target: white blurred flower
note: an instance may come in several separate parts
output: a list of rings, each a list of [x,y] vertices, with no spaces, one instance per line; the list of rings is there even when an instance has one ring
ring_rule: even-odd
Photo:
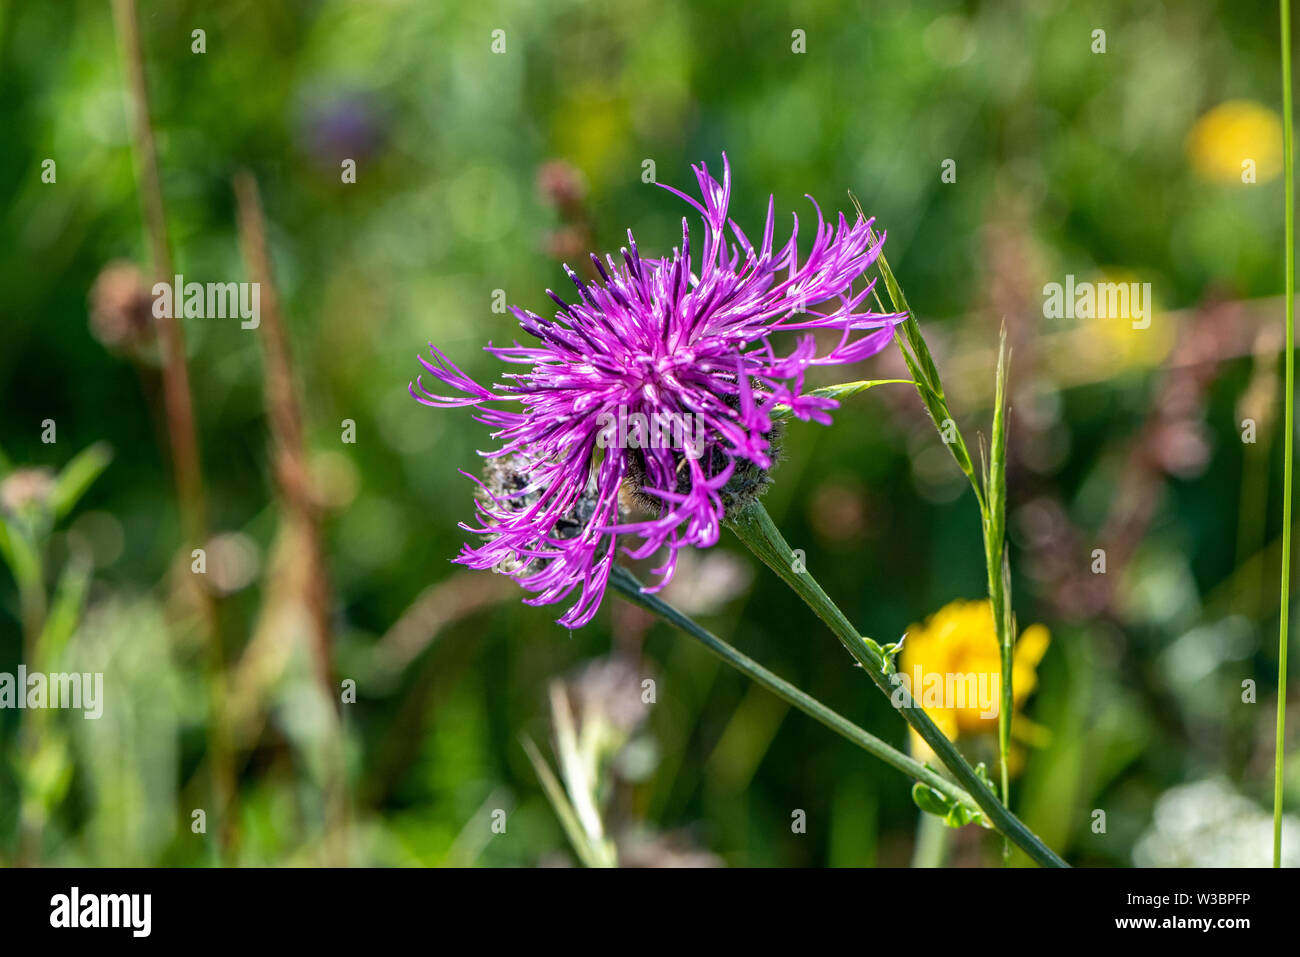
[[[1152,824],[1139,840],[1134,850],[1134,863],[1140,867],[1260,867],[1272,864],[1272,814],[1236,791],[1225,780],[1216,778],[1177,786],[1164,793],[1157,801]],[[1283,867],[1300,867],[1300,821],[1292,816],[1283,816]]]

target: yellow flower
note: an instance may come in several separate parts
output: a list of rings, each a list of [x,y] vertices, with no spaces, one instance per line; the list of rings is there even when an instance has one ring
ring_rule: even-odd
[[[948,604],[921,624],[908,628],[897,666],[912,695],[950,739],[997,730],[1000,695],[1000,655],[989,601],[957,601]],[[1036,623],[1023,631],[1013,650],[1012,699],[1017,713],[1036,686],[1036,670],[1050,642],[1047,627]],[[928,746],[913,732],[912,741],[914,753],[923,761],[933,756]]]
[[[1277,176],[1281,170],[1282,130],[1280,116],[1268,107],[1251,100],[1231,100],[1214,107],[1197,121],[1187,138],[1187,151],[1193,167],[1205,179],[1220,182],[1265,182]],[[1252,170],[1255,176],[1251,180],[1242,177]]]

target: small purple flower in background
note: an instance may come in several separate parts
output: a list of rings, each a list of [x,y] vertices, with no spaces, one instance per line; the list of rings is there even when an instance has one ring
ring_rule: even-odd
[[[306,158],[322,172],[337,175],[341,160],[351,159],[360,164],[373,160],[385,149],[389,135],[388,111],[381,100],[361,90],[339,89],[309,85],[300,91],[294,102],[296,136],[299,148]]]
[[[873,283],[853,294],[852,285],[875,261],[885,237],[874,235],[871,221],[825,223],[819,208],[812,248],[801,264],[797,247],[798,218],[788,243],[773,250],[773,200],[757,247],[729,217],[730,170],[724,154],[721,184],[702,165],[695,169],[703,203],[667,186],[705,219],[702,249],[692,250],[687,219],[682,220],[682,245],[666,259],[642,258],[630,231],[620,262],[591,255],[600,280],[588,283],[564,266],[578,293],[572,304],[547,291],[560,308],[553,321],[514,306],[511,311],[537,344],[485,348],[504,362],[528,368],[489,388],[474,382],[431,344],[432,361],[419,359],[431,376],[457,394],[437,395],[419,378],[409,387],[414,398],[433,407],[475,406],[477,421],[494,428],[502,447],[492,452],[477,504],[480,527],[462,526],[485,538],[476,548],[466,545],[457,562],[509,574],[535,596],[525,600],[538,605],[560,601],[580,586],[581,597],[558,621],[571,629],[588,623],[600,605],[620,535],[639,539],[627,553],[638,560],[666,549],[655,590],[670,580],[681,548],[713,546],[725,515],[761,495],[773,462],[774,406],[786,406],[795,417],[827,424],[837,401],[804,392],[805,373],[814,366],[851,364],[877,353],[888,344],[901,317],[862,309]],[[783,355],[771,338],[778,332],[801,332]],[[819,356],[817,329],[840,334]],[[518,403],[523,411],[499,410],[496,403]]]

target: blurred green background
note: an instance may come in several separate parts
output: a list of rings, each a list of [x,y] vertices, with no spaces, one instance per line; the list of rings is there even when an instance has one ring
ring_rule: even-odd
[[[1013,807],[1074,865],[1267,863],[1276,676],[1282,226],[1277,16],[1275,3],[858,2],[601,4],[577,2],[139,2],[140,36],[176,271],[192,281],[245,282],[231,176],[245,168],[258,179],[305,430],[305,469],[323,535],[334,699],[322,696],[310,647],[302,537],[276,491],[259,335],[233,320],[183,319],[210,525],[207,575],[191,575],[161,408],[158,352],[125,261],[151,275],[133,162],[127,78],[108,0],[0,1],[0,380],[5,522],[30,534],[55,628],[24,636],[21,571],[0,570],[0,673],[38,656],[48,669],[105,672],[105,715],[93,722],[73,712],[0,710],[0,863],[554,865],[575,860],[520,737],[554,763],[551,682],[564,679],[587,727],[603,727],[600,801],[623,862],[838,866],[997,862],[1001,842],[975,828],[926,837],[906,780],[611,596],[593,624],[571,635],[501,578],[451,566],[472,515],[472,473],[490,440],[467,412],[424,409],[406,394],[430,340],[482,382],[498,370],[480,346],[516,335],[493,295],[548,315],[545,289],[565,286],[558,259],[618,249],[631,226],[644,254],[669,252],[687,207],[642,179],[649,160],[659,181],[694,190],[688,163],[733,164],[733,216],[753,237],[773,193],[778,214],[849,211],[848,189],[888,233],[886,252],[926,330],[968,437],[987,430],[998,325],[1005,322],[1014,352],[1009,516],[1016,615],[1053,636],[1023,722],[1028,731]],[[793,426],[767,505],[792,546],[865,633],[890,641],[952,600],[985,593],[977,510],[913,391],[891,386],[848,401],[832,427]],[[684,566],[666,597],[760,661],[901,748],[905,728],[801,604],[728,536]],[[1071,276],[1152,283],[1153,324],[1043,318],[1043,287]],[[54,519],[49,477],[100,442],[113,460],[68,513]],[[897,375],[897,355],[883,354],[835,378]],[[961,738],[971,757],[990,758],[988,736]],[[654,679],[655,703],[639,708],[643,679]]]

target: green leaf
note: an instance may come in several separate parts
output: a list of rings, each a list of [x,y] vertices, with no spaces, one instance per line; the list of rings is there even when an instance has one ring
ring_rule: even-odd
[[[0,555],[8,566],[21,591],[34,590],[38,591],[43,590],[41,564],[39,554],[19,523],[0,516]]]
[[[1009,354],[1004,326],[1001,333],[995,384],[995,393],[990,454],[986,474],[986,500],[991,521],[991,542],[1000,553],[1004,534],[1006,491],[1006,458],[1008,423],[1007,406],[1007,385],[1009,373]]]
[[[888,384],[899,384],[916,385],[912,380],[904,379],[880,379],[876,380],[862,380],[837,384],[812,390],[804,395],[829,398],[840,400],[865,391],[879,385]],[[788,405],[779,404],[770,412],[770,416],[774,421],[789,417],[792,413],[792,409]]]
[[[954,829],[962,827],[978,819],[981,815],[972,811],[961,804],[954,804],[949,810],[944,819],[947,826]]]
[[[921,782],[916,782],[912,789],[912,798],[917,807],[926,813],[946,818],[950,810],[950,805],[942,794],[936,790]]]
[[[912,788],[912,798],[917,807],[924,812],[942,818],[949,828],[960,828],[972,823],[978,823],[987,827],[983,814],[949,798],[940,792],[918,781]]]
[[[96,442],[74,457],[63,469],[57,477],[50,495],[50,508],[56,520],[66,516],[108,465],[112,458],[111,448],[106,442]]]
[[[887,674],[895,673],[894,657],[902,650],[906,637],[906,633],[896,642],[892,642],[881,645],[876,645],[876,649],[882,660],[882,671]],[[865,638],[862,640],[870,642],[870,639]]]
[[[81,618],[91,579],[92,565],[83,558],[74,555],[65,566],[55,591],[53,602],[43,627],[38,647],[43,665],[57,663],[68,640],[74,632]]]
[[[570,843],[585,866],[590,867],[611,866],[600,850],[593,847],[562,785],[531,739],[523,737],[521,741],[529,759]]]
[[[72,781],[74,766],[66,733],[56,729],[45,727],[35,744],[32,752],[24,756],[18,764],[17,769],[24,802],[31,802],[44,816],[65,798]],[[48,712],[37,712],[44,724],[48,718]]]

